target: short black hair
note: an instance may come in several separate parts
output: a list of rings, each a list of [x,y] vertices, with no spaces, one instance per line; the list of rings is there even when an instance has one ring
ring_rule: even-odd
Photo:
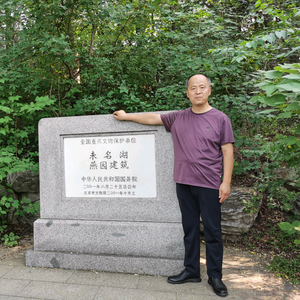
[[[199,73],[198,73],[191,75],[186,81],[186,89],[188,89],[189,83],[190,78],[196,75],[201,75],[205,76],[209,84],[209,87],[211,87],[211,79],[207,76],[203,74]]]

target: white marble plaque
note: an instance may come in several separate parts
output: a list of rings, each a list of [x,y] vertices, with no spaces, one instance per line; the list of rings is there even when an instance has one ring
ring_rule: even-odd
[[[127,198],[156,197],[155,149],[155,138],[154,134],[145,134],[143,135],[97,136],[93,136],[73,138],[64,137],[65,189],[66,197],[114,198]]]

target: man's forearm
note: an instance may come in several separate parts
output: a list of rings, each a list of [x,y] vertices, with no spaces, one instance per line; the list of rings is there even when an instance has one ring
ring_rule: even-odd
[[[143,124],[152,125],[161,125],[163,124],[161,119],[160,114],[152,113],[131,114],[128,114],[121,110],[122,111],[117,111],[113,113],[114,117],[119,120],[127,121],[131,121]]]
[[[234,162],[233,155],[233,145],[230,143],[228,143],[222,146],[223,160],[223,181],[219,189],[219,195],[220,201],[218,202],[223,203],[229,196],[231,191],[231,187],[230,187],[232,175],[233,167],[233,160]]]
[[[223,176],[223,182],[230,184],[231,184],[233,168],[233,155],[232,157],[229,161],[229,157],[225,162],[225,159],[223,164],[224,165]]]
[[[158,120],[158,116],[160,119],[160,115],[153,113],[143,113],[141,114],[127,114],[128,119],[127,120],[143,124],[157,124]]]
[[[233,148],[232,144],[227,144],[222,147],[223,155],[223,182],[229,184],[231,184],[232,175],[234,163],[234,159]]]

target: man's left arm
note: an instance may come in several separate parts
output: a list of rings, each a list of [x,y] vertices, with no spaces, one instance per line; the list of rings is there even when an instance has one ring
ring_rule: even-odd
[[[231,190],[231,186],[230,188],[231,182],[232,174],[234,162],[233,145],[232,143],[227,143],[220,147],[222,148],[221,149],[223,154],[223,181],[219,189],[219,195],[220,201],[218,202],[222,203],[229,197]]]

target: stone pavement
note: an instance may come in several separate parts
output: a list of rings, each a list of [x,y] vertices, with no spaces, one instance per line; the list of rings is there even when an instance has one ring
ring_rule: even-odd
[[[201,260],[201,275],[203,279],[201,283],[189,283],[178,285],[167,284],[167,277],[137,275],[131,274],[121,274],[90,271],[37,268],[25,267],[25,252],[32,246],[32,242],[22,247],[15,247],[11,249],[0,245],[0,300],[50,299],[89,300],[148,300],[152,299],[163,300],[189,300],[200,299],[204,300],[223,299],[214,294],[207,282],[203,245]],[[300,300],[300,286],[294,286],[282,279],[276,277],[265,268],[263,258],[253,253],[232,248],[225,248],[223,265],[224,269],[223,280],[228,287],[229,293],[227,300],[251,300],[255,299],[268,300]]]

